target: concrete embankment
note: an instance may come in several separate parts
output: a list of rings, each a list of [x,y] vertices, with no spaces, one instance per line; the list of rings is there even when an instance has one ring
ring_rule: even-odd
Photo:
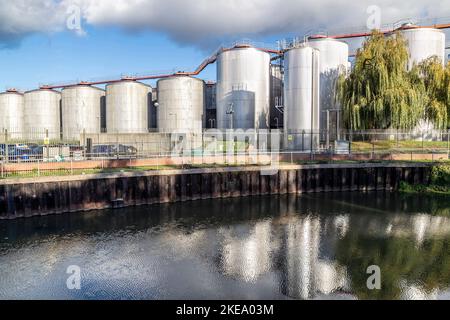
[[[403,180],[412,184],[429,184],[432,165],[423,163],[387,164],[373,164],[284,165],[271,172],[261,167],[247,167],[177,170],[169,170],[129,173],[58,177],[48,177],[29,179],[4,180],[0,182],[0,219],[13,219],[43,215],[121,207],[216,198],[239,197],[273,194],[295,194],[319,192],[361,191],[396,191]]]

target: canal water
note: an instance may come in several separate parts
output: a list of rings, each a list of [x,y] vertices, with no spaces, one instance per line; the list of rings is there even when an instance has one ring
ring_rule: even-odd
[[[0,222],[0,299],[450,299],[450,202],[448,197],[411,196],[387,193],[332,193],[325,194],[294,196],[275,196],[213,200],[45,217]],[[379,266],[381,289],[370,290],[367,286],[368,266]],[[375,277],[369,283],[376,284]]]

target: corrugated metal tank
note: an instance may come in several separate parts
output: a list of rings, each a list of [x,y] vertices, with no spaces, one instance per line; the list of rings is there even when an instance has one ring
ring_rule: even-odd
[[[286,147],[290,149],[302,150],[303,151],[318,147],[319,139],[318,128],[319,130],[320,84],[320,52],[316,49],[309,47],[302,47],[289,50],[285,53],[284,102],[285,107],[284,124],[286,135]]]
[[[282,67],[279,65],[271,65],[270,74],[270,127],[275,129],[279,129],[283,128],[284,123],[283,114],[278,107],[282,106],[283,102],[282,100],[283,94],[283,80]]]
[[[15,139],[20,138],[24,130],[24,98],[23,94],[18,92],[14,90],[11,90],[0,94],[0,131],[8,130],[8,134],[9,138]]]
[[[209,128],[207,129],[216,128],[217,122],[217,118],[216,114],[217,108],[216,99],[216,90],[217,86],[216,83],[211,82],[206,84],[205,91],[205,100],[206,98],[204,117],[204,128]]]
[[[44,89],[29,91],[24,94],[24,129],[25,135],[31,139],[42,139],[45,135],[46,130],[48,130],[48,137],[51,139],[59,139],[61,136],[60,132],[61,130],[61,93],[57,91]]]
[[[308,46],[320,50],[320,129],[323,134],[328,130],[327,121],[327,110],[333,110],[340,109],[340,105],[336,103],[335,95],[336,89],[336,82],[340,75],[347,72],[349,61],[349,47],[347,43],[329,38],[322,38],[318,39],[312,39],[308,41]],[[338,121],[340,122],[337,111],[330,111],[329,118],[331,140],[337,139]],[[342,127],[340,123],[338,127]]]
[[[445,45],[446,37],[444,32],[440,30],[431,28],[417,28],[413,29],[401,30],[401,32],[407,41],[410,58],[409,65],[410,69],[414,63],[419,63],[424,60],[428,58],[433,56],[437,56],[441,59],[442,63],[445,63]]]
[[[108,133],[148,133],[149,123],[148,110],[151,103],[151,87],[142,83],[130,80],[124,80],[119,82],[107,85],[106,90],[106,108],[107,130]]]
[[[70,140],[79,140],[81,135],[84,130],[88,133],[101,133],[101,107],[103,98],[105,95],[105,91],[95,87],[80,85],[79,86],[69,87],[62,90],[62,118],[63,138]]]
[[[204,81],[195,78],[184,76],[176,76],[160,80],[157,82],[158,91],[158,128],[160,132],[175,132],[179,133],[190,132],[198,133],[202,131],[203,119],[203,114],[205,107],[205,85]]]
[[[222,129],[232,128],[237,129],[268,128],[269,123],[270,101],[270,55],[257,49],[249,47],[240,47],[224,51],[219,54],[217,62],[217,128]]]

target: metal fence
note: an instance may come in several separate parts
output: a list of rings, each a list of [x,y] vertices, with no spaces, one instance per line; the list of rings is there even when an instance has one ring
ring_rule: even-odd
[[[390,130],[378,131],[342,131],[331,139],[328,132],[284,132],[276,130],[270,131],[228,131],[209,130],[199,133],[179,133],[93,134],[82,132],[78,141],[50,138],[56,136],[48,132],[3,132],[0,136],[0,178],[29,177],[52,175],[71,175],[107,172],[197,167],[244,165],[266,165],[282,163],[301,163],[313,161],[369,161],[373,160],[436,161],[448,160],[450,153],[450,131],[436,131],[410,132]]]

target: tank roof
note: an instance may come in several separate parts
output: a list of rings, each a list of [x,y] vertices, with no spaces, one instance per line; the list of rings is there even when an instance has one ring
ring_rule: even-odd
[[[25,94],[36,92],[51,92],[59,94],[61,94],[61,92],[53,89],[41,88],[40,89],[36,89],[28,91],[25,92]]]
[[[8,89],[4,92],[1,92],[0,95],[7,94],[14,94],[23,95],[23,93],[18,91],[18,90],[14,88],[10,88]]]
[[[87,84],[80,83],[80,84],[75,85],[63,88],[62,91],[70,89],[83,88],[89,88],[102,91],[103,93],[105,90],[91,85]]]

